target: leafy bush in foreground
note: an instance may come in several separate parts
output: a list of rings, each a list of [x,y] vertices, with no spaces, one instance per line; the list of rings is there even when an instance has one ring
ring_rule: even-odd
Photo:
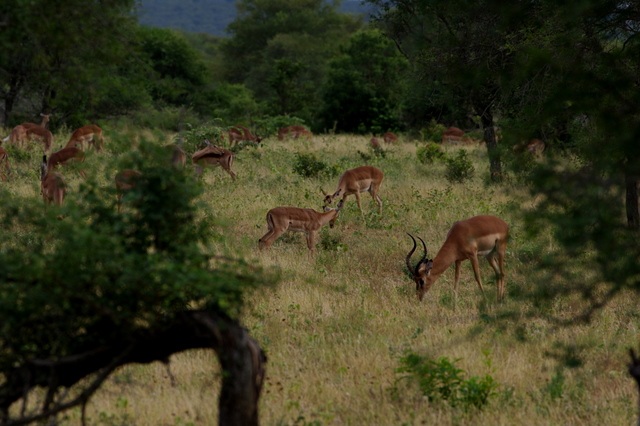
[[[475,169],[465,150],[459,150],[455,157],[451,157],[447,158],[447,164],[445,176],[448,181],[452,183],[456,182],[461,183],[472,178],[475,172]]]

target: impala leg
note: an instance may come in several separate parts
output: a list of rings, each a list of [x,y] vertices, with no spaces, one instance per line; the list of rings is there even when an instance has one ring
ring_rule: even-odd
[[[497,255],[498,265],[500,272],[500,278],[499,280],[500,284],[498,288],[499,292],[498,296],[499,300],[503,300],[505,295],[506,290],[505,279],[505,273],[504,260],[506,249],[506,241],[501,241],[498,248]]]
[[[309,254],[310,258],[311,258],[315,256],[315,241],[317,233],[314,231],[310,231],[306,233],[307,245],[309,250]]]
[[[460,269],[462,261],[456,261],[455,264],[455,269],[454,290],[454,310],[456,310],[457,302],[457,288],[460,276]]]
[[[484,298],[486,298],[486,297],[481,280],[479,265],[478,259],[476,253],[469,257],[474,271],[475,278],[478,284]]]
[[[378,204],[378,209],[380,215],[382,211],[382,201],[378,194],[379,186],[372,186],[370,190],[371,195],[374,201]]]
[[[361,200],[359,191],[356,191],[355,194],[357,204],[361,212],[363,218],[364,220],[365,216],[363,210],[361,206]],[[342,199],[346,198],[346,196]]]
[[[269,250],[270,246],[286,231],[286,229],[282,230],[276,230],[274,229],[267,232],[259,241],[259,245],[260,249],[264,249]]]
[[[502,275],[501,270],[499,267],[497,257],[495,253],[491,253],[491,254],[487,256],[487,260],[494,270],[496,275],[497,297],[499,302],[502,298],[502,279],[501,281]]]

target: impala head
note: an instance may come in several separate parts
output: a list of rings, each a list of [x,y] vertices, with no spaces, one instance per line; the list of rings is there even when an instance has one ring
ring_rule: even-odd
[[[332,194],[329,194],[325,192],[325,191],[321,189],[321,191],[325,197],[324,199],[324,203],[325,205],[332,204],[333,200],[339,196],[341,192],[341,189],[339,189],[336,193]]]
[[[324,212],[335,211],[336,213],[334,217],[330,220],[329,225],[330,228],[333,228],[338,217],[340,209],[342,208],[343,204],[342,200],[341,200],[335,209],[324,206],[323,209]]]
[[[416,265],[414,269],[411,264],[411,258],[417,246],[415,238],[411,234],[407,234],[413,239],[413,247],[408,254],[406,258],[406,263],[409,270],[412,274],[416,283],[417,296],[419,300],[422,300],[424,296],[434,282],[430,278],[430,272],[433,266],[433,259],[427,259],[427,250],[426,245],[422,239],[418,237],[422,243],[424,251],[424,253],[422,257]]]

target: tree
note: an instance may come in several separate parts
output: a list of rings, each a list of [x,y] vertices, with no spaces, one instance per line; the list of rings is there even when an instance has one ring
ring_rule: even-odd
[[[398,107],[402,93],[402,75],[406,69],[407,63],[390,40],[382,35],[379,30],[371,29],[357,32],[352,35],[346,45],[341,48],[341,54],[330,61],[326,84],[323,90],[324,107],[322,113],[324,128],[332,128],[335,121],[338,130],[349,132],[367,132],[380,133],[398,127]]]
[[[245,290],[274,282],[276,277],[242,261],[217,253],[211,242],[215,237],[215,223],[197,214],[201,187],[181,171],[168,167],[165,149],[144,143],[123,167],[138,169],[142,177],[124,197],[125,207],[122,214],[115,213],[114,193],[98,187],[91,179],[80,191],[81,203],[67,203],[63,210],[43,211],[41,203],[2,194],[4,208],[0,215],[3,237],[0,246],[0,311],[4,320],[0,332],[0,423],[23,424],[51,417],[75,405],[84,407],[91,396],[117,367],[129,363],[168,362],[170,354],[194,348],[214,348],[225,371],[220,399],[220,424],[257,424],[257,404],[264,375],[265,355],[236,320]],[[9,410],[10,405],[21,399],[25,402],[36,385],[46,389],[44,403],[33,409]],[[72,387],[72,392],[60,392],[62,387]],[[54,220],[59,213],[64,213],[64,220]]]

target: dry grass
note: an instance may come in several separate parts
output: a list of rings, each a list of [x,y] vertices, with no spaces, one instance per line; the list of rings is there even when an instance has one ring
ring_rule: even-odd
[[[277,288],[249,294],[242,321],[268,353],[268,374],[261,403],[261,422],[266,425],[341,424],[569,424],[630,424],[635,415],[635,391],[633,381],[626,375],[627,347],[636,343],[639,321],[634,297],[621,298],[598,314],[592,323],[559,329],[543,319],[526,317],[533,308],[530,301],[517,297],[518,289],[531,287],[536,265],[518,254],[534,242],[527,241],[515,206],[526,206],[513,186],[485,186],[487,171],[486,148],[466,147],[476,167],[476,177],[470,183],[450,185],[444,178],[444,165],[423,166],[416,161],[414,143],[395,145],[385,158],[372,158],[368,163],[386,172],[380,193],[384,205],[381,217],[368,193],[363,198],[366,222],[362,218],[353,197],[349,197],[334,229],[321,232],[329,251],[318,244],[318,256],[309,262],[302,234],[284,235],[267,254],[257,251],[257,241],[266,231],[265,212],[276,206],[310,207],[320,211],[322,200],[320,187],[333,192],[339,178],[306,179],[292,174],[294,152],[313,152],[329,164],[342,170],[366,164],[357,151],[368,153],[366,137],[317,136],[311,141],[267,141],[263,147],[242,150],[233,167],[239,177],[235,183],[219,168],[205,173],[207,213],[222,219],[225,248],[262,264],[281,268],[285,277]],[[159,364],[123,367],[93,398],[87,412],[92,424],[178,425],[183,424],[216,424],[219,368],[212,352],[193,351],[172,357],[173,384],[165,367]],[[404,258],[411,245],[407,231],[424,238],[433,257],[453,222],[479,214],[497,214],[512,226],[507,256],[507,301],[500,306],[496,302],[495,280],[486,261],[481,264],[488,302],[483,301],[468,263],[464,263],[456,310],[452,301],[453,267],[442,276],[420,304],[416,299],[413,281],[405,273]],[[457,365],[474,377],[490,373],[501,385],[485,410],[454,408],[442,402],[429,402],[412,386],[398,384],[401,397],[395,400],[388,390],[395,385],[398,357],[406,349],[437,358],[461,359]],[[560,351],[559,342],[577,350],[583,363],[571,369],[551,356]],[[38,184],[27,172],[6,184],[18,192],[37,196]],[[557,316],[568,317],[580,311],[580,300],[558,299],[552,309]],[[100,169],[105,159],[95,154],[86,160],[108,186],[114,171]],[[79,424],[79,412],[74,410],[64,424]],[[72,176],[68,202],[75,202],[73,188],[80,179]],[[510,319],[497,321],[503,311],[520,313]],[[493,367],[488,371],[484,353],[489,354]],[[450,153],[459,147],[445,147]]]

